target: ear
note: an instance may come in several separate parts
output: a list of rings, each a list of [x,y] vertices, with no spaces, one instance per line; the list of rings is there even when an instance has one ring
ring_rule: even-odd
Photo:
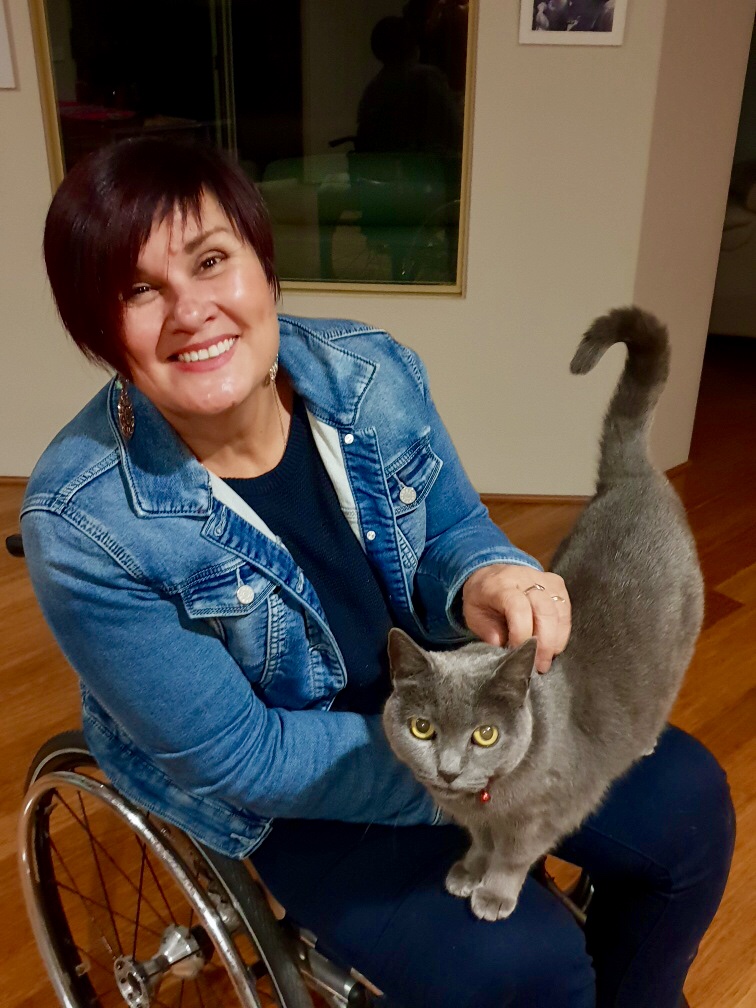
[[[418,645],[401,629],[394,627],[389,631],[388,642],[388,652],[392,681],[396,684],[410,680],[415,674],[427,671],[430,665],[427,653]]]
[[[535,637],[531,637],[504,657],[497,666],[494,673],[494,681],[503,695],[516,699],[520,704],[524,701],[528,691],[535,664],[537,641]]]

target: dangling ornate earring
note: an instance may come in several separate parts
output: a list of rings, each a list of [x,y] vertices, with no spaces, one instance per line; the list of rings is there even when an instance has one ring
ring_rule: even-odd
[[[279,365],[278,357],[277,355],[268,372],[268,375],[265,381],[266,386],[271,384],[275,382],[278,373]]]
[[[118,424],[124,441],[128,442],[133,434],[135,426],[135,422],[133,408],[127,390],[128,383],[125,378],[118,376],[115,383],[115,387],[119,390],[117,405]]]

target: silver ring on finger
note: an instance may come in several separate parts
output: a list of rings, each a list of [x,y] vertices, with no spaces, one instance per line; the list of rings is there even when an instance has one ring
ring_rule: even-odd
[[[527,595],[530,592],[534,590],[540,591],[544,591],[546,590],[544,586],[535,582],[531,586],[524,590],[523,594]]]
[[[556,602],[557,603],[566,602],[565,598],[562,597],[558,595],[552,595],[551,597],[552,601]]]

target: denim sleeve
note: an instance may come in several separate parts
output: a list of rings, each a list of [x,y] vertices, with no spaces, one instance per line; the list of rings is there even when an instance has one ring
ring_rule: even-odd
[[[402,352],[422,391],[430,427],[431,444],[444,463],[426,503],[426,543],[415,577],[415,602],[429,636],[437,640],[449,640],[471,635],[462,623],[457,596],[468,577],[477,569],[494,563],[523,565],[542,570],[536,559],[515,547],[492,520],[467,476],[448,433],[429,394],[426,371],[418,357],[405,347]]]
[[[191,625],[169,596],[134,578],[118,561],[118,548],[91,536],[91,525],[75,525],[62,516],[38,509],[23,516],[23,534],[28,566],[37,598],[60,647],[90,693],[150,760],[181,788],[201,796],[213,796],[266,817],[298,817],[395,824],[432,823],[438,812],[428,794],[389,750],[379,719],[346,712],[273,710],[264,705],[219,638],[208,627]]]

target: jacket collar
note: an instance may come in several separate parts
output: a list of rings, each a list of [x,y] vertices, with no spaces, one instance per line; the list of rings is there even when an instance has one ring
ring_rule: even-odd
[[[131,385],[129,391],[135,418],[134,432],[130,440],[125,441],[118,424],[117,404],[119,393],[113,380],[108,391],[109,414],[133,508],[138,515],[165,515],[205,517],[211,513],[213,497],[209,472],[196,459],[149,399]],[[352,427],[357,423],[362,399],[379,365],[340,347],[333,339],[356,330],[355,324],[342,322],[324,323],[280,316],[280,361],[311,414],[335,427]]]
[[[280,333],[279,357],[282,366],[291,378],[296,390],[303,398],[309,410],[320,419],[336,427],[352,427],[357,424],[361,403],[378,367],[377,363],[340,347],[339,338],[358,332],[370,332],[369,328],[352,322],[323,320],[311,320],[279,315]]]
[[[132,385],[128,388],[135,419],[133,435],[127,442],[119,428],[117,406],[119,392],[114,379],[108,391],[109,413],[126,482],[134,510],[140,516],[152,514],[169,514],[179,516],[208,516],[212,507],[209,472],[202,466],[148,398]]]

